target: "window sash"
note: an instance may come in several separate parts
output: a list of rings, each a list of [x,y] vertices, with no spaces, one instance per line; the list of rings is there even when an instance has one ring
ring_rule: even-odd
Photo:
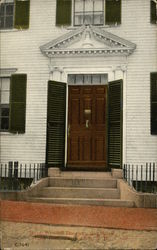
[[[9,108],[9,104],[0,104],[0,131],[9,131]],[[6,109],[8,113],[8,114],[4,114],[3,111],[5,109]],[[6,121],[6,126],[5,124]]]
[[[3,10],[3,13],[1,13],[0,24],[0,29],[12,29],[14,24],[14,2],[12,1],[8,2],[4,2],[3,4],[3,1],[0,5],[1,11]],[[11,9],[12,9],[10,13],[9,13],[8,9],[9,11],[9,7],[11,7]]]
[[[8,77],[1,77],[0,80],[0,131],[9,131],[9,104],[10,100],[9,102],[10,96],[10,78]],[[6,108],[6,114],[4,111]]]
[[[95,4],[96,1],[92,1],[90,0],[86,1],[82,0],[78,2],[75,0],[74,1],[74,10],[73,12],[74,26],[79,26],[83,24],[90,25],[88,24],[97,25],[103,25],[104,23],[104,0],[101,0],[101,6],[99,10],[98,5]]]

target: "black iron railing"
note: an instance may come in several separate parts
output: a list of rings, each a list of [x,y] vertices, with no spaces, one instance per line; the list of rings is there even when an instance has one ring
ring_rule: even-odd
[[[136,191],[152,193],[157,193],[157,164],[153,163],[148,163],[139,165],[129,164],[124,164],[123,167],[123,177],[128,183],[128,184],[136,189]]]
[[[40,179],[48,176],[48,170],[45,164],[42,163],[38,164],[37,163],[33,164],[19,164],[19,162],[10,162],[3,164],[1,162],[0,167],[0,190],[21,190],[25,189],[33,183],[35,183]]]

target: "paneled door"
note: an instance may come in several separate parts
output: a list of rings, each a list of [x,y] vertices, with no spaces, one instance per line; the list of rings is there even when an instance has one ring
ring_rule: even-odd
[[[73,166],[102,167],[106,167],[106,110],[106,106],[107,86],[103,85],[101,86],[69,86],[68,114],[68,166]]]

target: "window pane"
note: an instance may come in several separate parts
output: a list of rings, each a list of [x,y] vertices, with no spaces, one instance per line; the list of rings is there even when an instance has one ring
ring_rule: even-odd
[[[94,3],[94,11],[103,11],[104,6],[103,1],[104,0],[95,0]]]
[[[1,108],[1,116],[5,116],[6,118],[6,116],[9,117],[9,108]]]
[[[92,75],[87,75],[89,74],[85,75],[84,76],[84,84],[91,84],[92,81],[91,76]]]
[[[75,25],[79,25],[83,24],[83,8],[84,10],[83,5],[83,0],[79,1],[81,0],[75,0],[75,17],[74,21]]]
[[[5,3],[14,3],[14,0],[5,0]]]
[[[4,4],[0,4],[0,14],[1,16],[4,15]]]
[[[91,0],[86,0],[85,3],[85,11],[91,11],[89,12],[93,11],[93,1]]]
[[[9,4],[7,5],[6,6],[6,15],[13,15],[13,4]]]
[[[82,25],[83,23],[83,13],[76,13],[75,16],[75,20],[74,21],[75,25]]]
[[[94,13],[94,23],[95,25],[102,24],[103,26],[103,18],[104,20],[103,13],[101,12],[96,12],[98,13]]]
[[[2,85],[0,89],[4,90],[8,90],[9,92],[10,88],[10,78],[2,78],[1,81],[1,85]]]
[[[83,0],[75,0],[75,12],[83,12]]]
[[[12,28],[13,26],[13,16],[6,16],[5,23],[5,28]]]
[[[9,91],[2,91],[1,94],[1,104],[9,104]]]
[[[10,129],[9,128],[9,118],[3,118],[2,116],[1,121],[1,129],[6,130]]]
[[[76,84],[83,84],[83,75],[76,75]]]
[[[89,12],[86,12],[84,18],[84,24],[92,24],[93,22],[93,13]]]
[[[0,20],[0,28],[4,28],[4,17],[1,17]]]
[[[68,83],[71,84],[75,84],[75,75],[68,75]]]
[[[108,75],[106,74],[102,74],[101,77],[101,83],[103,84],[107,84],[108,80]]]
[[[96,74],[92,76],[92,83],[95,84],[100,84],[101,75],[97,74]]]

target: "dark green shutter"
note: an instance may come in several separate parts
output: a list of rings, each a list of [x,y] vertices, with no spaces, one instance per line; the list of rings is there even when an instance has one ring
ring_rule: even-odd
[[[18,29],[28,29],[29,27],[29,20],[30,4],[30,0],[20,1],[22,0],[16,0],[15,3],[15,16],[14,27]]]
[[[26,105],[26,89],[27,75],[25,74],[16,74],[11,76],[10,96],[10,108],[9,127],[9,131],[15,133],[24,133],[25,131],[25,123]]]
[[[155,73],[151,73],[151,134],[153,135],[157,135],[157,72]]]
[[[156,8],[156,3],[152,0],[151,1],[151,9],[150,7],[151,11],[151,14],[150,12],[151,18],[151,23],[155,23],[156,25],[157,21],[157,17]]]
[[[106,0],[106,5],[105,7],[106,11],[105,16],[105,20],[106,24],[110,25],[111,24],[120,24],[121,22],[121,0]]]
[[[122,98],[122,80],[118,80],[116,81],[110,82],[108,88],[108,163],[110,167],[121,167],[122,165],[122,109],[123,105]]]
[[[65,130],[66,108],[66,84],[61,82],[49,81],[48,84],[48,102],[47,123],[47,158],[46,163],[47,161],[48,166],[64,166],[65,152]]]
[[[56,15],[56,24],[57,26],[68,25],[68,26],[71,25],[71,14],[72,4],[71,0],[57,0]]]

